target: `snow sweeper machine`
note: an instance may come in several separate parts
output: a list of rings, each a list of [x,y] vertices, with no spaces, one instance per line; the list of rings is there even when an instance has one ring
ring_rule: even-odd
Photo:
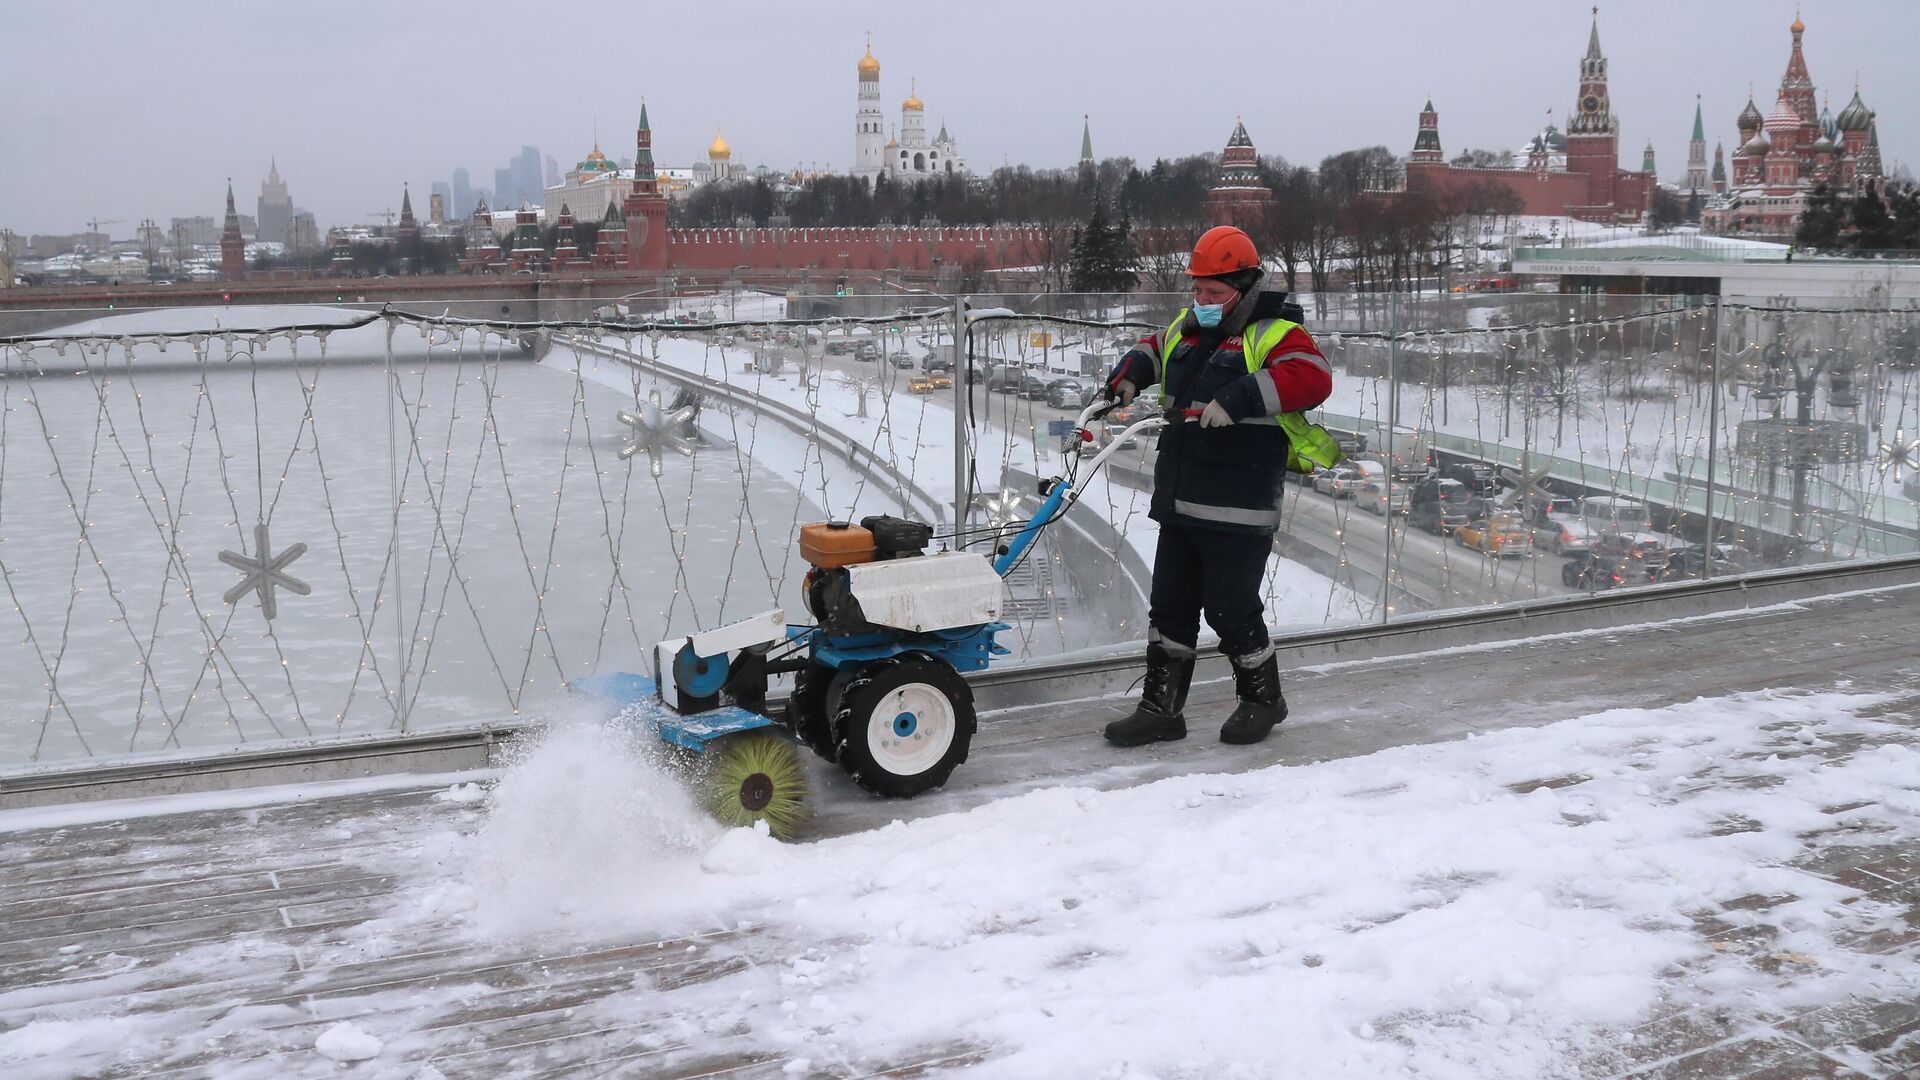
[[[1000,621],[1004,577],[1024,558],[1042,530],[1060,518],[1077,499],[1081,458],[1069,455],[1065,475],[1040,482],[1041,503],[1030,520],[977,531],[976,543],[991,543],[993,556],[970,551],[966,536],[954,536],[955,548],[928,552],[936,534],[928,524],[891,516],[810,524],[800,529],[799,548],[808,565],[801,589],[812,624],[788,624],[781,609],[656,644],[651,675],[620,673],[576,680],[572,686],[653,727],[661,740],[691,755],[691,771],[709,810],[721,821],[742,826],[764,821],[775,836],[792,836],[808,817],[808,796],[795,742],[840,765],[858,786],[880,797],[910,797],[940,787],[966,758],[977,725],[972,694],[963,674],[985,669],[993,657],[1009,653],[994,637],[1011,626]],[[1167,423],[1157,415],[1136,421],[1087,462],[1089,478],[1136,435]],[[1074,437],[1093,442],[1088,424],[1114,407],[1111,401],[1095,400],[1075,420]],[[792,673],[792,689],[778,715],[767,706],[770,677]]]

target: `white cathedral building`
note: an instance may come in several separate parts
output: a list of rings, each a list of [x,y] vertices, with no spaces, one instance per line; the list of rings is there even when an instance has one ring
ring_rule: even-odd
[[[926,133],[924,104],[913,87],[902,105],[898,133],[882,141],[884,119],[881,111],[879,80],[880,65],[871,52],[870,40],[865,54],[858,64],[858,100],[856,116],[856,148],[853,175],[871,180],[884,171],[894,180],[916,180],[935,175],[965,174],[968,169],[943,121],[939,133],[929,140]]]

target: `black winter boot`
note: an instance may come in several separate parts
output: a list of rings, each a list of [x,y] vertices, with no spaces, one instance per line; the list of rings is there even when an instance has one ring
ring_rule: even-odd
[[[1269,648],[1263,658],[1254,662],[1252,666],[1242,666],[1241,658],[1232,658],[1238,702],[1235,709],[1220,730],[1221,742],[1232,744],[1251,744],[1261,742],[1287,715],[1288,709],[1280,690],[1276,656]]]
[[[1156,638],[1150,638],[1147,649],[1148,667],[1144,682],[1141,701],[1131,716],[1108,724],[1103,735],[1110,744],[1122,747],[1136,746],[1158,741],[1170,741],[1185,738],[1186,732],[1183,711],[1195,665],[1195,655],[1193,649],[1175,644],[1170,647]]]

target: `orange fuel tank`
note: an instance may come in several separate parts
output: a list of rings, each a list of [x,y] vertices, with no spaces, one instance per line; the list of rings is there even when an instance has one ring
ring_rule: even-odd
[[[862,526],[846,522],[826,522],[803,525],[800,532],[800,548],[803,558],[811,565],[824,569],[831,569],[875,561],[876,547],[872,533]]]

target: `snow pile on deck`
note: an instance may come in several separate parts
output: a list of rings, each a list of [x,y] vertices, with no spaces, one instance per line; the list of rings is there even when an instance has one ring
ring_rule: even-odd
[[[1883,843],[1920,836],[1920,757],[1889,724],[1866,717],[1876,695],[1764,693],[1644,710],[1617,710],[1541,728],[1234,776],[1189,776],[1124,790],[1050,789],[948,815],[807,845],[782,845],[743,829],[706,835],[626,757],[581,732],[562,733],[510,772],[494,795],[494,817],[474,841],[482,866],[463,901],[490,930],[511,905],[516,930],[569,935],[584,926],[624,925],[653,934],[750,930],[757,959],[710,981],[666,990],[639,983],[595,1006],[624,1021],[656,1013],[693,1041],[732,1037],[814,1065],[882,1060],[925,1047],[979,1047],[985,1076],[1067,1076],[1536,1077],[1573,1074],[1607,1055],[1665,992],[1750,1008],[1920,993],[1920,973],[1883,967],[1843,943],[1890,915],[1847,888],[1787,866],[1816,831],[1845,827]],[[1753,894],[1792,894],[1767,914],[1800,978],[1776,981],[1737,952],[1709,949],[1693,917],[1740,918],[1725,902]]]

